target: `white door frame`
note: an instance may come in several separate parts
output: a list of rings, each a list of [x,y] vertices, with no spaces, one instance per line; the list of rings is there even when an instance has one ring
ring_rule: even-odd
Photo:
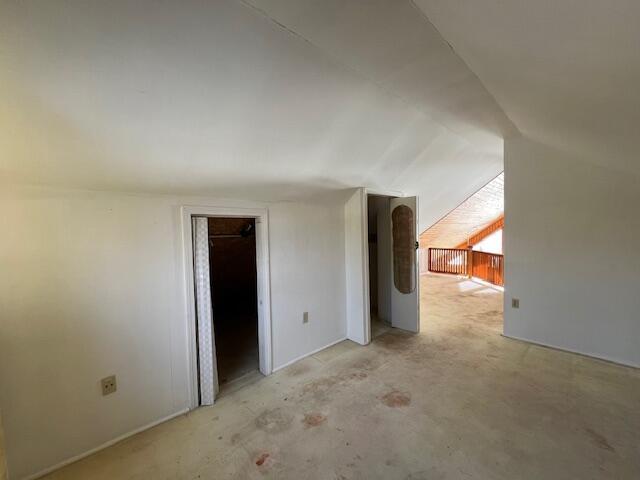
[[[256,248],[258,323],[258,335],[260,370],[263,375],[268,375],[272,373],[272,337],[270,287],[270,278],[268,216],[268,210],[264,208],[247,208],[216,206],[181,206],[183,245],[183,256],[186,291],[186,324],[189,379],[188,385],[191,410],[198,407],[198,382],[195,303],[193,259],[192,226],[191,216],[255,218],[256,222]]]
[[[403,198],[409,196],[403,192],[381,189],[363,188],[364,201],[363,204],[363,235],[362,242],[368,247],[368,196],[371,195],[386,197],[390,199],[397,198]],[[370,304],[369,273],[369,255],[368,248],[363,248],[365,304],[366,304],[364,321],[367,326],[365,327],[366,337],[366,345],[371,341],[371,318],[369,306]],[[420,323],[420,298],[419,289],[420,279],[418,255],[416,252],[416,286],[418,302],[418,332]],[[419,238],[418,219],[418,205],[416,208],[416,233]],[[395,288],[392,283],[391,288]]]
[[[345,203],[345,254],[346,288],[347,300],[346,304],[347,324],[347,338],[362,345],[368,345],[371,340],[371,326],[369,276],[368,229],[368,195],[377,195],[392,198],[402,196],[402,192],[378,190],[365,187],[360,187],[352,190],[351,196]]]

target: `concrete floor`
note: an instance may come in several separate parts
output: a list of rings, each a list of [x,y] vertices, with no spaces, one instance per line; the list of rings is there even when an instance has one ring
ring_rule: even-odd
[[[455,277],[427,276],[422,278],[422,333],[413,336],[393,329],[376,337],[370,346],[362,347],[346,341],[222,397],[216,406],[198,410],[129,439],[55,473],[49,479],[322,479],[590,479],[640,479],[640,371],[500,337],[502,293]]]
[[[231,383],[255,372],[259,371],[258,321],[257,314],[236,312],[234,313],[225,313],[223,318],[214,318],[218,379],[221,391]]]
[[[7,476],[6,466],[5,449],[4,436],[3,434],[2,419],[0,415],[0,480],[6,480]]]

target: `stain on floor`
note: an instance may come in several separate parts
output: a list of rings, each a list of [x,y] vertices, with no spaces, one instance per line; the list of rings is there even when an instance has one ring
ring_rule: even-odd
[[[323,377],[312,381],[304,385],[301,394],[301,396],[309,395],[317,398],[324,397],[334,390],[343,389],[353,383],[364,380],[368,377],[368,373],[361,371],[353,371],[340,374]]]
[[[392,408],[403,407],[410,405],[411,399],[408,394],[396,391],[393,391],[386,394],[382,397],[382,402],[387,406]]]
[[[317,427],[321,425],[326,422],[327,418],[326,416],[320,413],[310,413],[304,415],[303,422],[306,427]]]
[[[607,451],[614,452],[615,450],[610,444],[605,436],[601,434],[590,428],[586,428],[585,430],[589,435],[593,442],[600,448]]]
[[[256,427],[268,433],[278,433],[287,430],[291,425],[293,421],[293,417],[282,409],[280,408],[266,410],[256,418],[255,423]]]
[[[268,479],[431,480],[507,480],[640,479],[640,371],[501,337],[502,292],[455,277],[430,275],[421,277],[421,332],[414,335],[382,328],[372,343],[365,347],[346,341],[223,396],[213,406],[196,410],[144,432],[44,477],[49,480],[176,480],[209,479],[248,480]],[[607,428],[594,428],[594,421]]]

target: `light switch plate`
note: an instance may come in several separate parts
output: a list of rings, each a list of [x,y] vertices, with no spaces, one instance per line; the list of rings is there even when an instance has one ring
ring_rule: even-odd
[[[102,393],[103,396],[116,392],[117,388],[116,377],[117,376],[114,375],[103,378],[101,381]]]
[[[517,298],[512,298],[512,308],[517,309],[519,308],[519,299]]]
[[[308,312],[303,312],[303,324],[305,324],[309,322],[309,316]]]

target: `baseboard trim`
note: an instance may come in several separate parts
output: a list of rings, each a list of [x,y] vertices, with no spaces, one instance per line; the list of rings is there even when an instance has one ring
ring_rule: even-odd
[[[100,445],[87,451],[62,461],[50,467],[48,467],[34,474],[32,474],[22,478],[22,480],[34,480],[40,478],[61,468],[76,462],[107,448],[119,442],[179,416],[183,415],[189,411],[189,408],[185,408],[167,416],[157,420],[119,436]]]
[[[343,341],[347,340],[347,337],[345,336],[324,346],[312,351],[302,355],[284,364],[273,369],[273,373],[274,373],[291,365],[305,358],[315,354],[325,349],[342,342]]]
[[[636,364],[622,361],[618,359],[614,359],[610,357],[601,356],[567,348],[532,340],[525,338],[509,335],[503,333],[502,336],[510,339],[527,343],[541,347],[548,348],[564,352],[578,355],[592,359],[609,363],[619,366],[635,368],[640,368],[640,364]]]
[[[184,408],[172,414],[157,420],[138,428],[119,436],[87,451],[62,461],[52,466],[35,473],[22,478],[21,480],[35,480],[66,466],[76,462],[107,448],[119,442],[186,413],[191,410],[188,408]],[[340,338],[312,351],[302,355],[284,364],[273,369],[272,374],[303,359],[348,339],[346,336]]]

